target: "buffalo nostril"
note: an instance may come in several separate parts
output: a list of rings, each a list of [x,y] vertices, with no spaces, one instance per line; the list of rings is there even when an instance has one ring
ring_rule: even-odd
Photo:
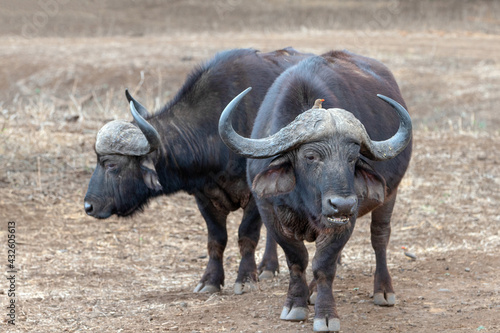
[[[93,211],[93,205],[88,202],[84,202],[84,206],[85,212],[89,215],[91,215]]]
[[[335,201],[337,200],[329,199],[328,198],[328,202],[332,209],[333,209],[334,213],[338,213],[338,209],[337,204]]]
[[[339,197],[335,197],[333,198],[328,198],[327,202],[329,204],[332,215],[337,216],[350,216],[355,214],[357,203],[357,198],[353,197],[345,197],[347,198]]]

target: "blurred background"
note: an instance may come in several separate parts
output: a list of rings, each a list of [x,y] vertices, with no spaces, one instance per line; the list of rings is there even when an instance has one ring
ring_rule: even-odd
[[[496,13],[500,6],[497,1],[487,0],[470,1],[448,0],[424,0],[420,1],[402,0],[371,1],[365,0],[315,0],[311,1],[291,0],[254,1],[250,3],[240,0],[217,0],[213,1],[179,0],[130,0],[82,1],[60,0],[25,0],[21,2],[2,1],[1,26],[2,34],[28,37],[85,37],[162,35],[175,33],[224,32],[241,32],[245,31],[266,32],[288,32],[306,29],[325,30],[370,30],[399,29],[407,31],[429,31],[433,30],[452,31],[456,30],[489,33],[498,33],[500,29]],[[48,18],[44,17],[39,11],[45,12]]]
[[[264,0],[167,1],[151,0],[32,0],[14,1],[0,0],[0,224],[0,239],[5,239],[7,221],[18,221],[21,248],[18,261],[21,271],[18,331],[102,331],[103,323],[112,331],[130,332],[168,330],[191,332],[211,331],[310,331],[310,327],[277,321],[287,283],[287,267],[281,254],[281,273],[273,284],[261,286],[258,292],[237,299],[231,292],[239,258],[236,237],[241,212],[233,213],[229,220],[230,240],[226,254],[226,290],[213,297],[191,293],[206,263],[206,229],[192,199],[186,193],[154,200],[144,213],[129,219],[92,220],[83,213],[83,198],[95,164],[94,142],[98,129],[112,119],[131,119],[123,93],[126,87],[151,111],[157,110],[174,96],[191,70],[220,51],[240,47],[253,48],[266,52],[290,46],[300,51],[320,54],[333,49],[345,49],[381,60],[394,74],[413,118],[415,131],[413,162],[401,187],[393,224],[389,261],[401,299],[392,312],[373,311],[369,298],[374,262],[370,242],[368,218],[361,219],[344,253],[345,261],[337,289],[343,328],[351,332],[406,332],[429,331],[469,332],[483,327],[488,332],[498,331],[499,286],[499,258],[491,251],[500,247],[500,157],[500,118],[498,114],[500,79],[500,2],[483,0],[395,0],[379,1],[357,0]],[[401,253],[402,244],[418,255],[418,261],[408,262]],[[7,299],[0,287],[1,305]],[[235,307],[251,310],[236,313]]]
[[[380,59],[394,71],[400,82],[406,98],[412,100],[417,92],[424,98],[409,104],[420,111],[415,113],[416,120],[451,120],[463,112],[480,114],[475,124],[486,128],[492,120],[483,109],[492,108],[484,96],[494,94],[479,85],[497,75],[496,59],[498,51],[495,41],[500,31],[500,3],[496,1],[427,0],[423,1],[394,0],[382,1],[290,1],[281,0],[245,2],[241,0],[185,1],[124,0],[117,1],[25,0],[21,2],[1,1],[0,34],[4,41],[1,67],[3,79],[0,83],[0,96],[4,109],[13,110],[18,103],[27,99],[54,102],[57,109],[75,113],[77,108],[110,109],[116,94],[121,100],[124,87],[137,87],[136,92],[153,101],[154,108],[160,107],[178,89],[188,72],[197,64],[221,50],[239,47],[249,47],[268,51],[288,46],[304,51],[320,53],[333,49],[346,49]],[[473,110],[462,110],[465,106],[448,96],[452,91],[456,94],[467,94]],[[433,99],[434,110],[421,110],[428,97]],[[420,80],[425,80],[424,90],[419,88]]]

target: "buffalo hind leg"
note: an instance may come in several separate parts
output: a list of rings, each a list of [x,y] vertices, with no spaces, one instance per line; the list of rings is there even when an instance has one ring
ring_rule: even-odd
[[[390,236],[391,230],[390,222],[396,198],[397,191],[394,191],[389,199],[381,206],[377,208],[372,212],[371,232],[371,238],[372,246],[375,252],[376,260],[376,267],[374,279],[374,304],[381,306],[394,306],[396,298],[392,284],[392,280],[388,270],[387,263],[386,251]]]
[[[195,293],[211,293],[218,292],[224,284],[223,255],[227,242],[227,236],[226,221],[228,213],[222,211],[216,208],[203,194],[200,193],[195,196],[198,207],[206,223],[208,231],[208,252],[209,260],[203,276],[194,290]]]
[[[239,228],[238,236],[238,240],[241,258],[238,274],[234,288],[234,294],[241,294],[247,290],[251,290],[255,288],[254,282],[257,282],[257,269],[255,259],[255,251],[260,235],[260,231],[262,223],[259,213],[254,200],[252,199],[245,208],[243,218]]]

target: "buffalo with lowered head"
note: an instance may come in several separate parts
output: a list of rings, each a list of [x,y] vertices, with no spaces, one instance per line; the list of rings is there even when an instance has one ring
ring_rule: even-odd
[[[222,139],[231,150],[248,159],[247,174],[262,218],[268,230],[284,250],[290,274],[289,289],[281,315],[282,320],[300,321],[308,319],[308,301],[315,304],[314,331],[340,331],[340,323],[332,291],[338,257],[352,233],[357,217],[371,212],[371,239],[376,257],[376,267],[374,279],[374,302],[378,305],[391,306],[395,304],[395,295],[386,260],[386,251],[390,234],[390,222],[399,184],[409,164],[411,153],[412,126],[397,84],[389,70],[378,61],[343,51],[333,51],[321,56],[306,59],[282,73],[269,90],[259,110],[250,139],[239,135],[232,125],[234,117],[240,116],[236,108],[249,89],[236,97],[226,108],[221,116],[219,130]],[[316,242],[316,252],[312,263],[313,281],[307,286],[305,273],[308,262],[308,253],[303,240]],[[310,108],[317,99],[324,99],[323,107]]]
[[[223,254],[227,241],[226,218],[229,213],[241,207],[244,212],[238,235],[241,258],[235,289],[235,293],[242,293],[245,282],[257,280],[257,271],[254,255],[262,223],[246,180],[246,159],[230,151],[221,141],[217,130],[220,111],[238,93],[249,85],[256,87],[254,97],[239,108],[240,114],[236,126],[240,132],[249,135],[258,109],[268,89],[277,77],[287,68],[309,56],[289,48],[264,54],[252,49],[229,50],[218,54],[210,61],[194,70],[173,100],[156,113],[151,114],[126,91],[126,96],[135,122],[116,120],[105,124],[97,134],[95,149],[97,156],[96,168],[90,180],[84,202],[84,207],[87,214],[96,218],[105,219],[112,215],[127,216],[142,210],[151,198],[180,191],[186,191],[194,196],[208,229],[208,248],[209,260],[204,274],[194,292],[218,292],[224,283]],[[262,267],[268,262],[277,263],[275,247],[269,246],[271,250],[265,252]]]

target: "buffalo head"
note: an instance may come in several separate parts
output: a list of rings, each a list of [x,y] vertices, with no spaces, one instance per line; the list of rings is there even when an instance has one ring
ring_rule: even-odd
[[[97,163],[96,168],[91,178],[84,201],[84,207],[87,214],[97,218],[106,218],[114,214],[121,216],[127,216],[140,209],[147,202],[150,197],[160,194],[162,189],[152,162],[150,153],[156,152],[160,146],[161,142],[158,132],[145,119],[148,115],[147,110],[130,96],[127,90],[126,94],[135,123],[118,120],[112,121],[103,126],[97,134],[95,149],[97,156]]]
[[[292,122],[276,133],[266,138],[254,139],[243,138],[235,132],[232,126],[232,113],[249,88],[233,100],[226,108],[221,116],[219,130],[222,139],[228,147],[238,154],[255,159],[265,159],[274,157],[270,163],[258,164],[252,187],[257,197],[277,197],[284,194],[290,194],[285,204],[301,209],[309,220],[319,228],[331,227],[347,224],[351,219],[363,214],[385,201],[385,181],[372,167],[367,160],[382,161],[394,158],[405,149],[411,139],[411,121],[408,113],[400,104],[387,97],[381,95],[377,96],[390,104],[398,113],[400,125],[396,134],[384,141],[375,141],[371,140],[363,124],[351,113],[342,109],[330,109],[316,108],[303,112]]]

